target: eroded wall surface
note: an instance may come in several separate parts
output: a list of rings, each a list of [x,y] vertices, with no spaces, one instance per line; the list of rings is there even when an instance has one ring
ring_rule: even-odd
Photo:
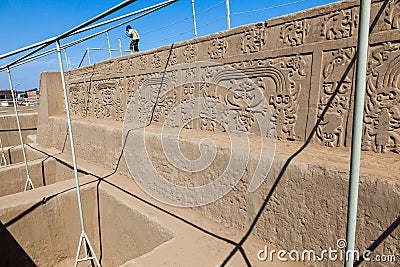
[[[7,114],[0,114],[0,135],[3,147],[17,146],[21,144],[17,123],[15,115],[11,111]],[[37,131],[37,125],[38,121],[37,116],[37,111],[36,109],[32,112],[26,112],[23,110],[19,112],[19,117],[22,135],[23,140],[26,144],[31,142],[28,137],[30,135],[36,135]]]
[[[357,39],[359,6],[356,2],[346,1],[325,6],[270,20],[266,22],[249,25],[137,54],[114,59],[68,72],[67,77],[72,114],[78,117],[122,121],[125,113],[127,104],[140,86],[149,78],[176,64],[203,61],[219,62],[231,66],[247,75],[262,91],[272,113],[271,121],[276,125],[276,136],[282,140],[305,140],[310,134],[318,118],[322,119],[313,138],[314,142],[331,147],[350,146],[355,73],[355,60]],[[389,1],[374,1],[372,5],[370,43],[363,136],[363,149],[378,152],[389,152],[400,153],[400,90],[398,69],[400,64],[400,34],[398,18],[399,3],[394,0]],[[219,95],[210,88],[202,88],[199,84],[188,85],[179,92],[174,92],[161,98],[158,102],[152,123],[163,121],[163,117],[175,106],[183,100],[187,100],[199,95],[224,100],[224,96]],[[243,131],[251,130],[255,112],[251,110],[245,114],[238,112],[236,116],[244,122]],[[201,129],[208,131],[218,131],[219,128],[204,121],[198,124]],[[190,76],[203,70],[199,69],[186,69],[178,75]],[[176,72],[167,71],[163,74],[173,83],[178,78]],[[231,110],[247,110],[245,107],[226,101]],[[325,116],[321,116],[326,106],[327,110]]]

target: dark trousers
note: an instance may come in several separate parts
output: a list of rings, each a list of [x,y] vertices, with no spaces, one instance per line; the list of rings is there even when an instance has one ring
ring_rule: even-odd
[[[130,49],[131,53],[132,51],[139,52],[138,43],[139,43],[139,39],[132,39],[132,40],[130,44]]]

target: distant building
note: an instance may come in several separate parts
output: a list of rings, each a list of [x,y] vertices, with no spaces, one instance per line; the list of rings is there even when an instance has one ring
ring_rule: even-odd
[[[16,94],[16,100],[18,105],[21,106],[33,106],[38,105],[39,99],[39,90],[36,88],[35,88],[25,91],[17,91]],[[0,106],[12,106],[13,104],[12,95],[10,90],[0,90]]]
[[[11,91],[9,90],[0,90],[0,106],[6,107],[7,106],[12,106],[12,98]]]

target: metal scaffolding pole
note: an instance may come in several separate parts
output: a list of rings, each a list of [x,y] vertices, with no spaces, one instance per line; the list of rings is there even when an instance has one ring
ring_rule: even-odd
[[[27,177],[24,189],[25,192],[30,186],[30,189],[34,189],[34,186],[30,178],[29,171],[26,154],[22,134],[19,118],[17,106],[17,103],[14,94],[14,90],[11,76],[9,67],[8,69],[7,67],[8,78],[14,107],[14,113],[15,111],[17,125],[20,139],[22,152],[24,160],[25,167],[26,173],[26,177]]]
[[[123,54],[122,50],[121,39],[122,38],[118,37],[118,46],[119,48],[120,56],[121,58]]]
[[[195,9],[194,0],[191,0],[192,8],[193,23],[194,25],[194,34],[196,38],[197,36],[197,29],[196,20],[196,16]]]
[[[110,60],[112,57],[112,53],[111,48],[109,35],[108,31],[104,32],[106,33],[107,40],[109,53],[110,55]]]
[[[4,166],[8,165],[6,159],[4,150],[1,137],[0,135],[0,141],[1,155],[0,162],[0,166],[4,165]]]
[[[351,158],[350,167],[350,179],[347,222],[347,242],[345,267],[352,267],[354,262],[357,211],[358,199],[359,176],[360,170],[360,160],[362,137],[363,113],[366,82],[366,73],[368,57],[368,53],[370,12],[371,0],[361,0],[360,5],[360,14],[359,21],[358,42],[356,76],[355,91],[353,124],[352,133]]]
[[[68,127],[68,131],[70,139],[71,152],[74,172],[74,176],[76,184],[76,189],[78,204],[81,228],[81,234],[75,261],[75,267],[77,266],[79,262],[88,261],[94,260],[96,264],[96,267],[101,267],[88,238],[85,232],[84,221],[82,207],[80,192],[80,187],[79,183],[77,166],[75,152],[73,137],[72,127],[70,114],[68,97],[65,80],[64,71],[61,52],[60,44],[59,40],[56,40],[56,46],[60,68],[61,77],[62,85],[64,96],[64,100],[67,119]],[[80,252],[83,245],[84,251],[84,257],[80,259]]]
[[[88,62],[89,65],[91,65],[90,53],[90,49],[88,48],[87,48]]]
[[[227,28],[228,30],[231,29],[230,16],[230,9],[229,0],[226,0],[226,12],[227,24]]]
[[[66,48],[62,49],[64,50],[64,54],[66,62],[66,68],[69,70],[70,69],[68,61],[67,53]]]

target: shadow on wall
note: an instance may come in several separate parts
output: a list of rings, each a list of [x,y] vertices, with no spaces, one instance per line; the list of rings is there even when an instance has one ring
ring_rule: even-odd
[[[14,238],[2,223],[0,222],[0,262],[0,267],[14,267],[18,266],[29,267],[38,267],[20,245]]]

